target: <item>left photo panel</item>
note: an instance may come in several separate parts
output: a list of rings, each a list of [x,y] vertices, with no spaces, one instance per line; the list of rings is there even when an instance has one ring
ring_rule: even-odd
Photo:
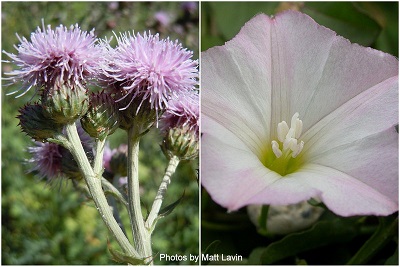
[[[199,120],[199,2],[2,2],[2,126],[2,265],[19,265],[199,265]]]

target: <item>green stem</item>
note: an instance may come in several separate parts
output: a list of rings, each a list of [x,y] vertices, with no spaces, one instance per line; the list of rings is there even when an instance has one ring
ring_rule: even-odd
[[[101,186],[101,178],[96,176],[93,170],[82,146],[75,123],[66,125],[66,128],[68,140],[64,145],[73,155],[81,170],[86,182],[93,200],[102,218],[109,230],[113,235],[125,253],[129,254],[131,256],[138,258],[140,257],[139,253],[134,249],[114,218]]]
[[[106,178],[102,177],[102,185],[104,188],[106,193],[107,192],[108,192],[114,196],[125,206],[128,211],[129,207],[128,203],[125,198],[118,189],[114,187],[114,185],[109,182]]]
[[[168,185],[169,185],[171,180],[171,176],[175,173],[177,167],[180,161],[178,157],[174,156],[169,160],[169,163],[157,193],[155,198],[149,215],[145,225],[148,230],[153,229],[155,221],[157,218],[165,195],[167,190]]]
[[[93,169],[95,174],[99,177],[103,176],[102,175],[103,169],[103,158],[105,143],[106,139],[104,138],[103,140],[97,139],[96,142],[96,155],[94,161],[94,165]]]
[[[139,187],[138,164],[140,133],[137,132],[134,126],[129,129],[128,134],[128,195],[129,213],[130,217],[135,249],[136,249],[142,258],[146,258],[152,255],[150,234],[146,229],[144,225],[144,220],[143,215],[141,210],[140,195]]]

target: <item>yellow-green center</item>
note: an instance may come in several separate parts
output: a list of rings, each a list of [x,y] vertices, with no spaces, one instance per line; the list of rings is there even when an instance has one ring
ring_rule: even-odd
[[[299,140],[302,132],[302,121],[298,118],[300,114],[296,112],[293,116],[291,121],[290,129],[286,121],[279,122],[277,128],[277,140],[273,140],[270,145],[263,154],[261,161],[267,168],[278,173],[283,176],[293,172],[299,168],[302,163],[301,157],[298,157],[302,151],[304,146],[304,142]]]

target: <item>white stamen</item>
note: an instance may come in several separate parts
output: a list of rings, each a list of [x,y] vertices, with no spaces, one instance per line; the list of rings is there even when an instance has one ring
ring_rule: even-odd
[[[286,139],[290,139],[294,137],[295,137],[295,129],[291,127],[288,132],[286,136]]]
[[[280,142],[284,142],[286,136],[289,130],[289,128],[286,122],[285,121],[281,121],[283,122],[278,123],[277,129],[278,139]]]
[[[299,113],[297,112],[292,116],[291,123],[291,128],[294,128],[296,124],[296,122],[299,116]]]
[[[303,123],[302,122],[300,119],[297,119],[295,127],[296,128],[295,133],[295,137],[297,140],[300,136],[302,132]]]
[[[291,125],[290,129],[285,121],[278,123],[277,130],[277,137],[280,142],[284,145],[281,151],[278,142],[274,140],[271,142],[273,152],[277,158],[281,157],[283,154],[290,155],[294,158],[300,154],[303,149],[304,145],[303,141],[298,142],[302,132],[303,122],[298,118],[300,113],[296,112],[292,117],[291,121]]]
[[[279,144],[274,140],[270,143],[272,144],[272,149],[276,157],[278,158],[282,156],[282,152],[279,148]]]
[[[300,144],[297,145],[297,147],[296,151],[293,151],[292,153],[292,157],[295,158],[303,149],[304,145],[304,141],[301,141]]]

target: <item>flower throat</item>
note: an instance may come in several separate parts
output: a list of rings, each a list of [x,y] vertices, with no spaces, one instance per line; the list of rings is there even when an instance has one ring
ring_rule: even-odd
[[[290,127],[290,129],[286,121],[279,122],[277,128],[277,139],[279,140],[274,140],[271,142],[271,146],[264,158],[263,163],[266,167],[278,173],[283,176],[287,174],[291,173],[298,169],[301,164],[299,155],[302,151],[304,146],[304,142],[299,140],[302,133],[303,122],[299,118],[299,114],[297,111],[292,117]]]

